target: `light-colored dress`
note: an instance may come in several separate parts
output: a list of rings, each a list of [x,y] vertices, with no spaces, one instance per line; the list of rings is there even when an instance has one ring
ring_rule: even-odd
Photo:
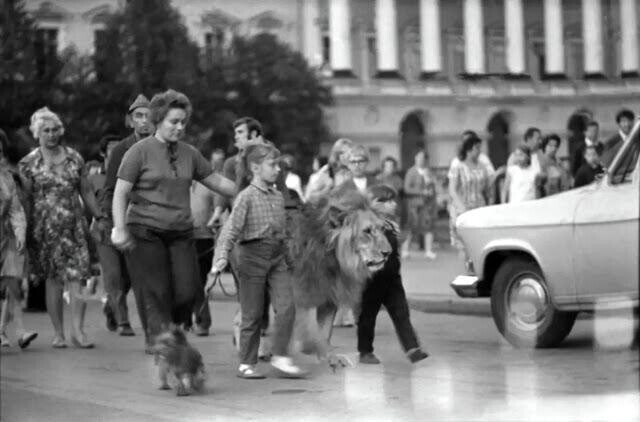
[[[24,253],[17,252],[16,243],[16,238],[24,244],[25,238],[26,220],[13,177],[9,171],[0,167],[0,280],[5,277],[22,278],[24,266]]]
[[[512,165],[507,168],[507,176],[510,180],[509,189],[508,203],[515,203],[536,199],[535,188],[535,180],[538,173],[537,169],[532,164],[524,168],[517,165]]]
[[[465,211],[488,205],[487,204],[487,196],[489,192],[490,182],[490,175],[488,167],[481,163],[469,165],[467,162],[459,161],[456,164],[451,166],[448,176],[450,185],[455,187],[457,195],[461,198],[463,209],[458,208],[458,205],[452,201],[449,207],[450,221],[451,244],[462,248],[462,244],[455,228],[455,222],[458,215]]]
[[[48,279],[60,284],[71,283],[83,283],[90,277],[90,264],[88,244],[88,224],[85,218],[80,198],[80,185],[84,167],[84,161],[78,152],[65,146],[65,156],[63,163],[50,170],[45,163],[40,148],[36,149],[22,159],[19,164],[20,175],[31,183],[31,214],[27,217],[30,222],[28,233],[28,243],[33,283],[38,284]]]

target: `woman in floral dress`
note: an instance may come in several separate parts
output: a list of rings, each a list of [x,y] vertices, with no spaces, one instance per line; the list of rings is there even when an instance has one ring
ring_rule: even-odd
[[[482,164],[479,160],[481,149],[481,139],[475,135],[466,138],[463,142],[458,157],[460,161],[459,165],[451,168],[449,172],[449,191],[451,198],[451,205],[449,209],[451,214],[453,221],[461,214],[466,211],[487,205],[488,203],[490,188],[490,175],[486,166]],[[454,229],[452,234],[454,237],[454,244],[464,252],[462,245]]]
[[[93,344],[88,341],[83,329],[86,304],[80,297],[82,287],[90,276],[90,266],[88,244],[88,229],[80,197],[96,219],[101,216],[90,185],[86,178],[83,160],[77,151],[61,144],[64,128],[58,116],[45,107],[35,112],[31,119],[30,129],[40,146],[23,158],[18,165],[27,197],[29,226],[28,235],[28,246],[31,259],[31,276],[34,283],[46,283],[46,305],[56,333],[51,346],[58,348],[66,347],[63,325],[63,291],[68,289],[72,315],[71,340],[76,347],[92,348]]]

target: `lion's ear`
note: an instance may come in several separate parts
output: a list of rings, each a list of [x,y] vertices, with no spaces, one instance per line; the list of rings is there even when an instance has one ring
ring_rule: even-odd
[[[333,228],[341,227],[347,214],[344,210],[334,206],[330,206],[328,209],[327,215],[330,226]]]

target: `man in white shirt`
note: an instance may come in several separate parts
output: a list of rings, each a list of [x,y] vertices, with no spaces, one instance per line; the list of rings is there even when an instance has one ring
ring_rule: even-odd
[[[542,154],[541,147],[542,137],[540,129],[536,127],[530,127],[525,131],[524,138],[524,143],[529,149],[531,153],[531,165],[534,170],[536,174],[540,172],[541,168],[540,161]],[[507,162],[507,167],[511,165],[515,165],[516,161],[514,153],[512,151]]]
[[[304,195],[302,189],[301,179],[297,174],[293,173],[295,166],[295,160],[293,156],[289,154],[284,154],[281,158],[282,171],[286,172],[285,180],[285,184],[286,188],[295,191],[298,195],[303,202],[304,200]]]

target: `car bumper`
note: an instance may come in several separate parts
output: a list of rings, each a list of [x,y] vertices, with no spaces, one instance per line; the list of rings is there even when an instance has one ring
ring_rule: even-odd
[[[462,297],[469,298],[479,297],[478,286],[481,280],[477,276],[463,275],[458,275],[450,284],[451,286],[458,296]]]

